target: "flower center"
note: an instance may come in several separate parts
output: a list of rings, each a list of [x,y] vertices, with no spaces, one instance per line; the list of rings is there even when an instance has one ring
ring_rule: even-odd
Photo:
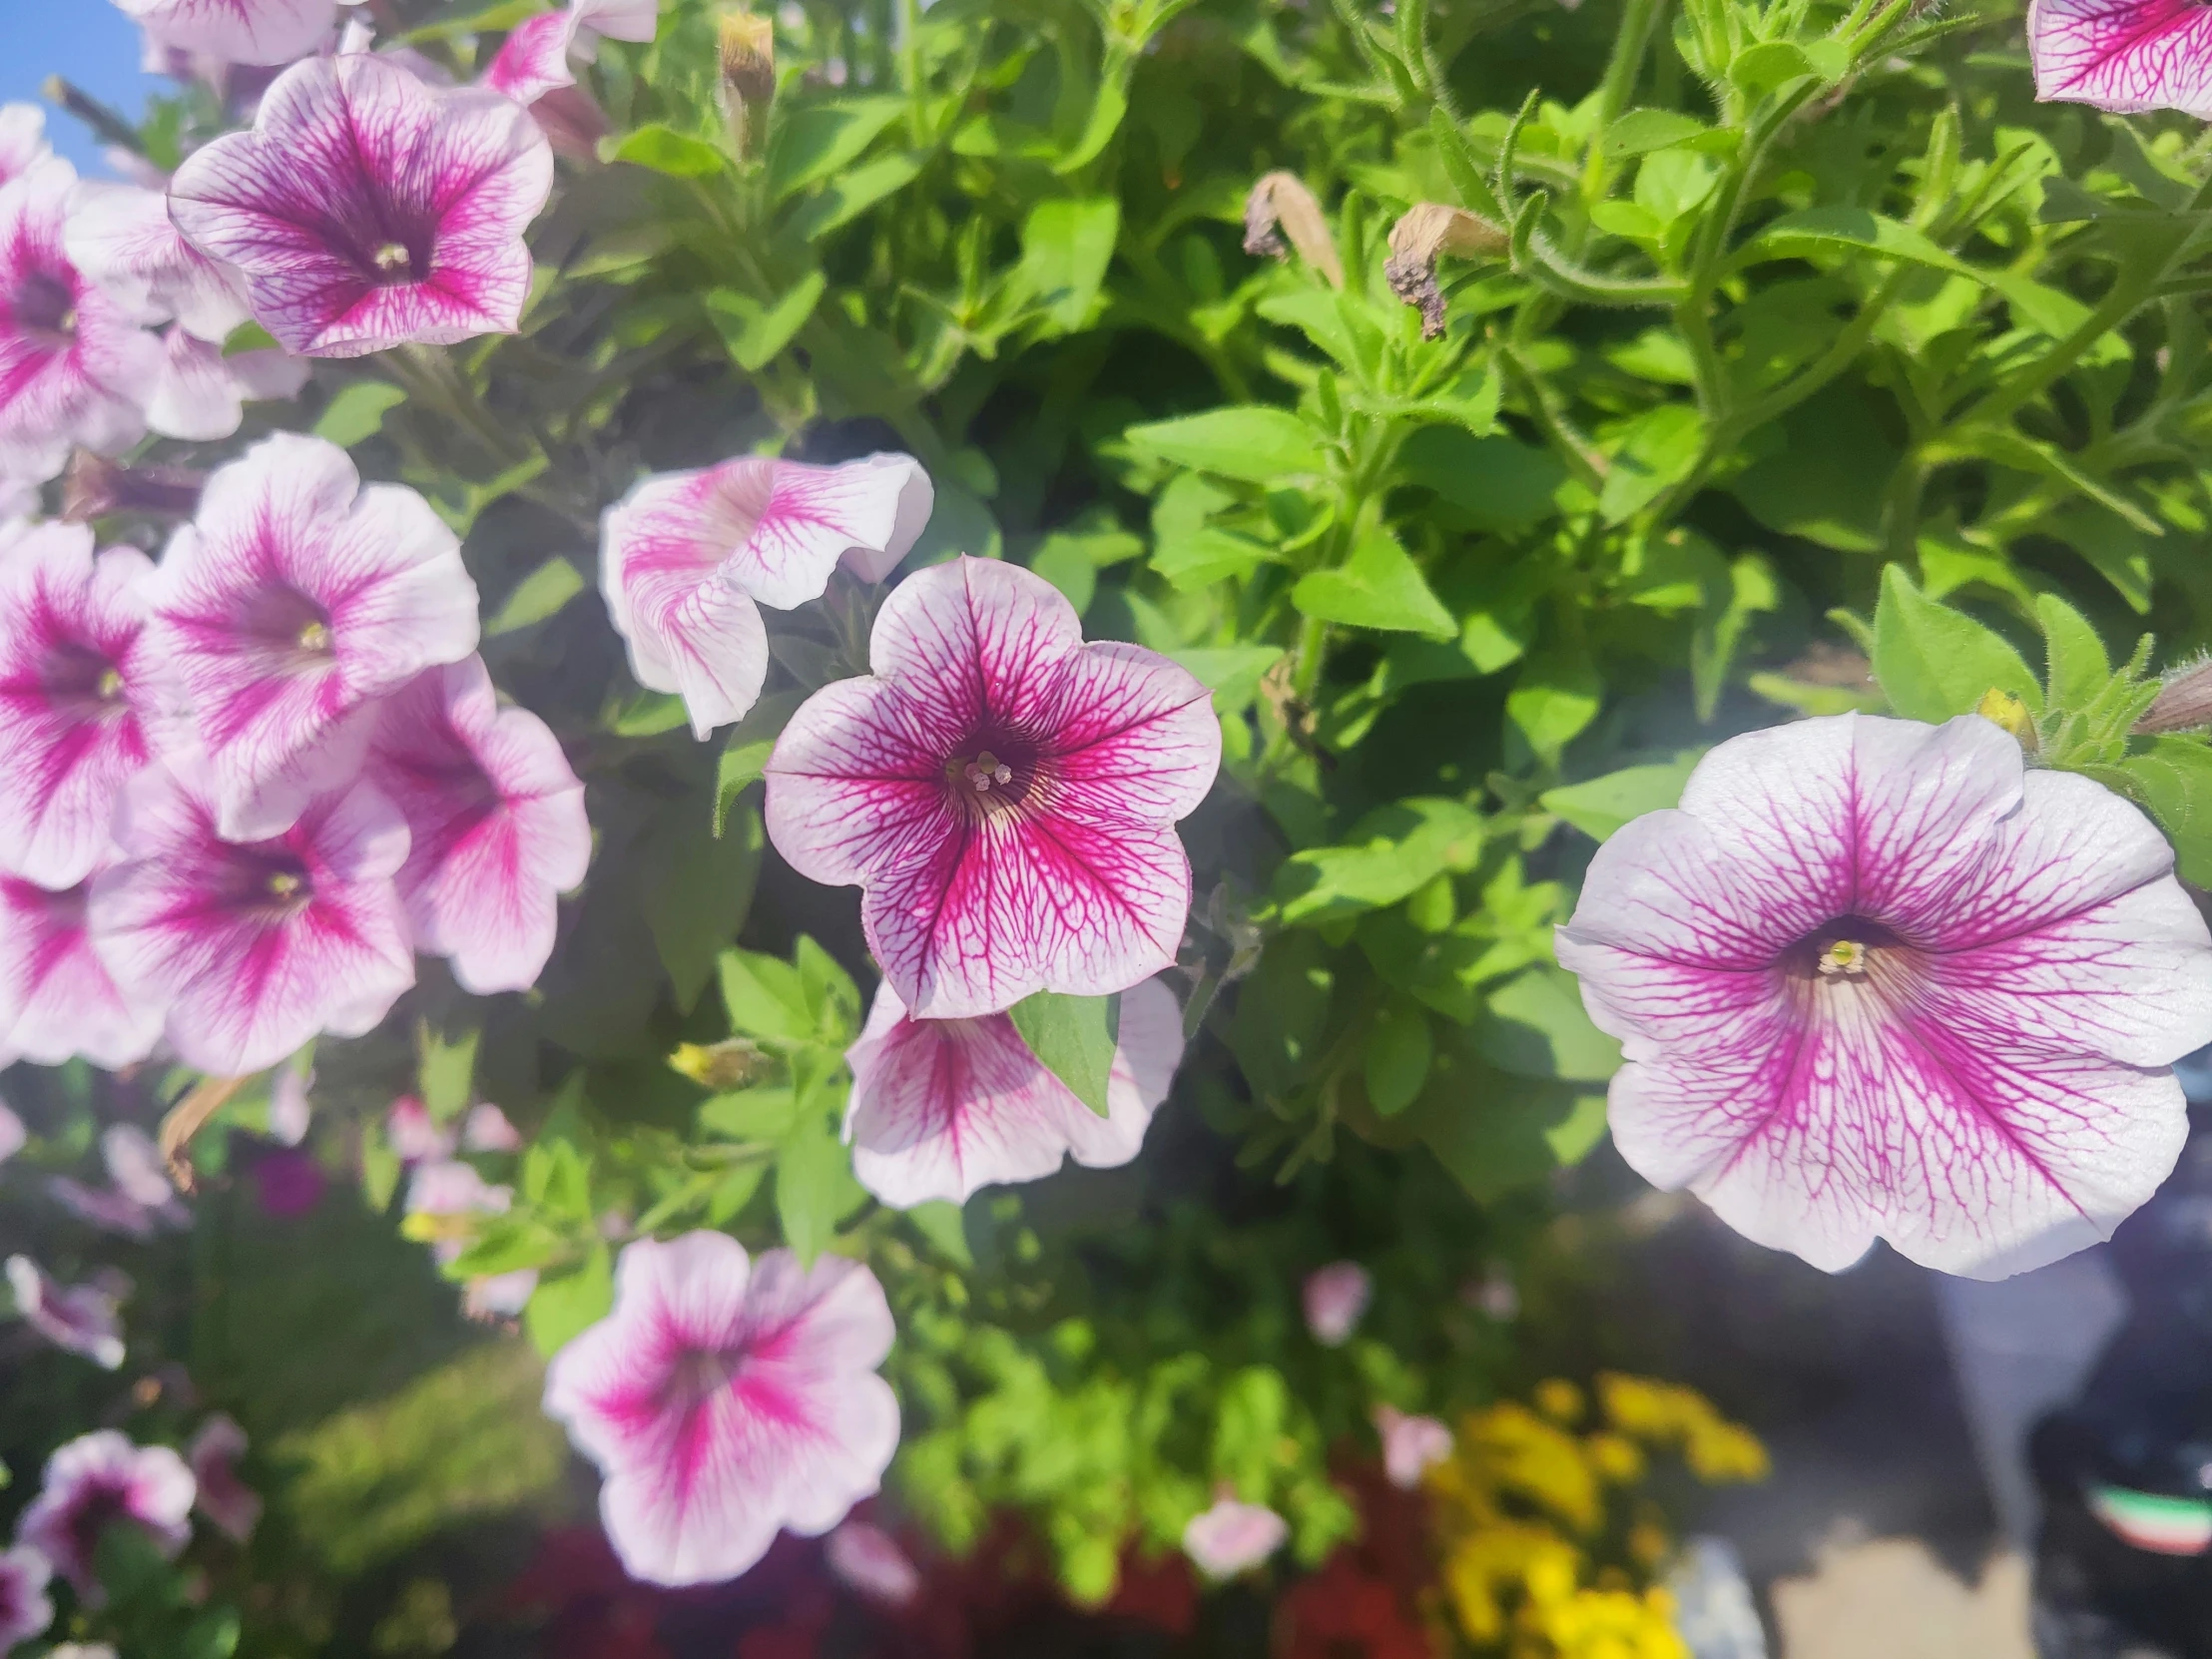
[[[1824,976],[1843,976],[1864,977],[1868,969],[1869,957],[1868,946],[1857,939],[1839,937],[1819,952],[1816,962],[1817,971]]]
[[[1842,916],[1800,940],[1784,957],[1784,966],[1793,978],[1819,986],[1871,985],[1877,988],[1903,989],[1896,976],[1917,955],[1912,946],[1889,927],[1861,915]]]
[[[954,798],[972,815],[996,814],[1018,807],[1035,787],[1037,774],[1036,757],[1031,745],[1011,734],[978,736],[975,749],[954,755],[945,763],[945,778]]]
[[[736,1375],[740,1362],[734,1357],[718,1351],[692,1351],[684,1354],[674,1363],[669,1385],[670,1398],[684,1410],[695,1408],[730,1385]]]
[[[75,341],[78,319],[74,290],[68,282],[50,274],[33,271],[23,278],[13,297],[15,319],[21,330],[57,348],[65,348]]]
[[[315,600],[286,584],[275,583],[249,594],[235,615],[239,631],[258,648],[259,655],[272,672],[314,676],[330,669],[334,659],[334,632],[329,614]]]
[[[332,637],[328,625],[320,620],[310,620],[299,627],[296,639],[300,650],[312,654],[329,655],[332,648]]]
[[[410,250],[401,242],[395,240],[386,242],[377,248],[371,257],[371,263],[379,277],[387,281],[396,282],[412,280],[414,276],[414,261]]]
[[[123,679],[118,669],[96,647],[73,641],[56,644],[47,654],[40,668],[40,683],[51,704],[81,720],[92,721],[107,719],[126,713]]]

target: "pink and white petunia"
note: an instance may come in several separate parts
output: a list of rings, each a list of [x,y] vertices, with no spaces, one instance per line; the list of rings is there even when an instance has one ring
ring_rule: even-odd
[[[160,1228],[157,1214],[111,1187],[93,1187],[66,1176],[50,1177],[46,1185],[50,1196],[79,1220],[105,1231],[143,1242],[152,1239]]]
[[[159,1003],[126,997],[98,957],[88,927],[89,881],[55,891],[13,876],[0,876],[0,1052],[53,1066],[80,1057],[103,1069],[116,1070],[147,1058],[161,1039],[165,1010]]]
[[[73,444],[112,455],[136,442],[144,434],[143,391],[158,371],[160,344],[131,309],[99,289],[71,264],[64,246],[64,228],[77,179],[69,162],[49,155],[0,188],[0,478],[37,482],[58,475]]]
[[[864,935],[897,996],[919,1018],[970,1017],[1002,1010],[1039,989],[1083,996],[1123,991],[1172,964],[1189,914],[1190,864],[1173,825],[1198,807],[1218,772],[1222,736],[1205,687],[1182,667],[1135,645],[1083,642],[1076,612],[1048,582],[1017,566],[963,557],[915,573],[892,592],[876,618],[869,649],[873,675],[832,684],[808,699],[783,733],[767,769],[767,825],[779,851],[801,872],[825,883],[860,883]]]
[[[88,1433],[57,1448],[46,1462],[41,1491],[18,1521],[18,1543],[38,1550],[92,1607],[105,1602],[95,1565],[99,1540],[110,1525],[134,1525],[145,1532],[165,1558],[174,1559],[188,1543],[196,1486],[190,1469],[176,1451],[166,1446],[138,1446],[116,1429]]]
[[[19,1546],[0,1553],[0,1653],[5,1653],[49,1628],[55,1611],[47,1589],[53,1568],[44,1555],[31,1548]],[[54,1648],[48,1659],[66,1659],[67,1648]]]
[[[1382,1447],[1385,1473],[1390,1482],[1401,1489],[1416,1489],[1428,1467],[1450,1457],[1455,1440],[1449,1428],[1436,1417],[1403,1413],[1385,1404],[1376,1406],[1374,1420]]]
[[[627,643],[634,677],[646,688],[684,696],[697,737],[743,716],[759,696],[769,660],[760,604],[787,610],[821,597],[840,561],[867,581],[882,581],[912,547],[930,517],[934,488],[917,462],[905,455],[878,454],[836,466],[816,466],[762,457],[741,457],[707,469],[648,477],[603,516],[602,588],[614,625]]]
[[[80,181],[63,230],[67,256],[85,277],[127,304],[144,303],[197,338],[219,344],[251,317],[241,273],[207,257],[186,241],[171,219],[166,189],[113,181]]]
[[[193,737],[210,759],[223,834],[237,840],[277,834],[290,825],[307,797],[355,774],[375,724],[374,702],[429,668],[462,660],[478,640],[477,596],[453,533],[415,491],[389,483],[363,486],[346,452],[318,438],[284,432],[268,438],[209,478],[196,520],[175,533],[146,591],[162,656],[191,710]]]
[[[396,810],[368,784],[358,784],[310,799],[290,830],[253,842],[229,842],[218,833],[213,769],[200,757],[182,753],[149,768],[128,789],[118,829],[125,861],[95,877],[89,906],[93,944],[126,996],[166,1007],[165,1037],[187,1065],[215,1075],[237,1076],[275,1066],[320,1032],[357,1037],[373,1027],[414,979],[414,959],[394,876],[405,859],[409,834]]]
[[[489,1153],[515,1153],[522,1149],[523,1141],[520,1133],[499,1107],[483,1101],[470,1108],[463,1122],[462,1143],[467,1151]]]
[[[825,1562],[839,1581],[864,1599],[894,1610],[907,1607],[917,1599],[923,1586],[920,1572],[894,1538],[887,1531],[867,1521],[848,1519],[831,1531],[824,1543]]]
[[[2212,116],[2212,15],[2189,0],[2031,0],[2026,31],[2038,99],[2087,103],[2118,114],[2170,109],[2201,117]]]
[[[229,63],[266,67],[286,64],[325,45],[333,33],[341,0],[115,0],[123,11],[143,26],[150,41],[176,52]]]
[[[115,1123],[103,1130],[100,1144],[103,1162],[115,1190],[151,1210],[160,1211],[178,1204],[176,1190],[168,1177],[166,1163],[155,1139],[135,1123]]]
[[[486,1183],[472,1165],[447,1157],[445,1161],[426,1163],[415,1169],[408,1186],[407,1209],[410,1215],[442,1216],[500,1215],[512,1208],[513,1188]],[[470,1318],[485,1320],[518,1317],[537,1289],[538,1271],[526,1268],[495,1276],[484,1276],[468,1280],[463,1289],[463,1308]],[[440,1237],[432,1242],[432,1257],[441,1267],[455,1260],[465,1247],[460,1237]]]
[[[457,982],[475,994],[525,989],[535,983],[556,942],[557,896],[582,882],[592,849],[583,789],[552,732],[528,710],[501,707],[482,659],[472,656],[423,674],[384,701],[370,744],[367,775],[400,810],[410,827],[412,848],[397,880],[420,950],[450,957]]]
[[[23,103],[0,104],[0,187],[20,177],[52,152],[46,138],[44,111],[36,105]]]
[[[1185,1553],[1210,1579],[1230,1579],[1262,1564],[1289,1540],[1289,1525],[1279,1513],[1265,1506],[1245,1503],[1225,1494],[1210,1507],[1190,1519],[1181,1538]]]
[[[230,1416],[219,1412],[204,1423],[187,1448],[187,1460],[195,1478],[197,1506],[217,1528],[238,1543],[249,1540],[263,1512],[263,1499],[238,1475],[237,1464],[250,1444],[244,1429]]]
[[[1372,1276],[1356,1262],[1340,1261],[1316,1270],[1305,1281],[1301,1295],[1309,1332],[1323,1347],[1343,1347],[1367,1312],[1373,1293]]]
[[[0,794],[0,870],[57,889],[83,881],[110,852],[112,821],[121,789],[148,761],[158,699],[145,604],[153,564],[134,548],[96,554],[93,532],[85,526],[51,521],[0,539],[0,774],[11,782]]]
[[[1882,1237],[1916,1263],[1990,1279],[2047,1263],[2110,1235],[2172,1169],[2186,1132],[2183,1094],[2169,1064],[2212,1038],[2212,934],[2173,875],[2173,850],[2141,812],[2083,776],[2024,768],[2018,743],[1990,721],[1968,715],[1939,726],[1844,715],[1744,735],[1715,748],[1693,772],[1678,808],[1637,819],[1600,847],[1557,947],[1598,1027],[1622,1039],[1625,1062],[1610,1087],[1612,1136],[1628,1163],[1662,1189],[1689,1188],[1747,1237],[1839,1271]]]
[[[439,1126],[417,1096],[403,1096],[394,1100],[386,1115],[385,1132],[387,1143],[403,1165],[441,1163],[451,1158],[455,1143],[454,1135]]]
[[[164,338],[164,366],[149,392],[146,414],[149,428],[162,435],[202,443],[231,436],[241,426],[247,401],[293,400],[304,387],[312,370],[308,360],[276,350],[255,350],[226,355],[220,345],[194,335],[180,325],[170,328]]]
[[[937,1199],[960,1203],[985,1184],[1034,1180],[1057,1171],[1065,1155],[1088,1167],[1117,1167],[1136,1157],[1154,1111],[1166,1097],[1184,1047],[1180,1010],[1169,987],[1155,978],[1132,988],[1121,999],[1119,1038],[1107,1084],[1109,1115],[1100,1118],[1035,1057],[1007,1014],[939,1020],[910,1019],[887,980],[879,986],[866,1027],[847,1053],[854,1079],[845,1124],[857,1180],[883,1203],[901,1209]]]
[[[352,356],[405,343],[450,343],[485,333],[514,331],[529,290],[532,262],[522,234],[546,203],[554,174],[550,148],[526,110],[489,89],[435,87],[381,54],[353,53],[305,60],[286,71],[263,97],[252,132],[218,138],[186,160],[170,188],[171,213],[178,228],[205,256],[242,271],[254,316],[287,350],[311,356]]]
[[[91,1360],[103,1369],[113,1371],[121,1367],[126,1353],[117,1299],[93,1284],[63,1287],[27,1256],[18,1254],[8,1257],[4,1268],[18,1316],[56,1347]]]
[[[570,0],[564,8],[525,19],[511,31],[479,83],[523,104],[531,104],[554,89],[576,85],[570,58],[592,62],[599,37],[642,43],[653,41],[658,25],[658,0]]]
[[[614,1312],[557,1353],[549,1369],[544,1408],[603,1471],[602,1518],[616,1552],[633,1578],[680,1586],[737,1577],[761,1558],[782,1528],[815,1537],[836,1525],[856,1502],[874,1492],[898,1440],[899,1408],[888,1384],[875,1374],[893,1343],[893,1322],[880,1286],[863,1264],[827,1254],[806,1270],[789,1250],[769,1252],[756,1262],[727,1234],[696,1232],[666,1244],[644,1239],[627,1247],[619,1261]]]

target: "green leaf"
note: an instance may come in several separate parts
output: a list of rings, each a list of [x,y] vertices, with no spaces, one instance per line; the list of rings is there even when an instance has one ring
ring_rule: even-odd
[[[688,711],[680,695],[648,691],[642,692],[611,708],[602,719],[607,731],[626,737],[650,737],[676,729],[688,723]]]
[[[1433,1056],[1433,1039],[1427,1016],[1416,1003],[1394,998],[1380,1011],[1370,1034],[1364,1058],[1364,1078],[1369,1101],[1380,1116],[1390,1117],[1402,1112],[1418,1095],[1426,1081]]]
[[[1275,550],[1266,543],[1207,524],[1201,524],[1185,533],[1158,543],[1149,566],[1182,593],[1198,592],[1221,580],[1243,581],[1262,565],[1276,558]]]
[[[419,44],[471,35],[509,30],[529,17],[547,9],[542,0],[497,0],[494,4],[451,18],[446,18],[409,30],[398,38],[408,44]]]
[[[1108,1112],[1107,1086],[1119,1033],[1119,996],[1072,996],[1042,990],[1014,1004],[1008,1011],[1014,1026],[1037,1059],[1093,1112],[1103,1118]]]
[[[702,301],[732,360],[748,372],[758,372],[782,353],[814,313],[827,287],[827,276],[819,269],[811,271],[773,302],[768,304],[732,288],[713,288],[702,296]]]
[[[1601,152],[1608,157],[1618,159],[1666,149],[1703,137],[1711,130],[1693,118],[1677,112],[1657,109],[1637,109],[1623,114],[1608,126],[1600,143]]]
[[[1284,924],[1321,923],[1400,901],[1442,871],[1469,871],[1480,855],[1486,828],[1480,816],[1458,802],[1439,798],[1414,798],[1372,811],[1355,826],[1343,845],[1305,848],[1279,866],[1273,887],[1277,913]]]
[[[1602,682],[1586,653],[1556,647],[1530,658],[1523,666],[1506,701],[1507,714],[1538,756],[1553,761],[1596,717],[1602,703]]]
[[[569,1247],[569,1241],[560,1233],[527,1216],[496,1216],[485,1219],[475,1239],[443,1270],[447,1278],[460,1281],[542,1267],[560,1257]]]
[[[905,1211],[907,1218],[931,1245],[947,1259],[963,1269],[973,1269],[974,1259],[966,1238],[962,1208],[947,1201],[936,1200],[923,1203]]]
[[[222,354],[229,357],[249,352],[277,349],[277,342],[261,323],[249,320],[232,331],[224,340]]]
[[[1582,783],[1553,789],[1539,797],[1542,808],[1601,842],[1629,822],[1645,814],[1677,805],[1683,787],[1703,752],[1693,752],[1668,763],[1630,767]]]
[[[1926,598],[1900,566],[1887,566],[1876,616],[1873,664],[1876,677],[1893,708],[1908,718],[1938,723],[1973,710],[1987,691],[1994,689],[2019,697],[2033,714],[2042,710],[2041,688],[2015,649],[1999,636],[1960,613]]]
[[[1251,702],[1267,672],[1286,655],[1281,647],[1269,645],[1246,645],[1174,651],[1166,654],[1213,692],[1213,704],[1217,714],[1227,719],[1241,713]]]
[[[525,1310],[523,1326],[540,1355],[550,1358],[576,1336],[606,1317],[613,1307],[614,1291],[611,1255],[604,1244],[595,1244],[580,1268],[570,1273],[541,1279]]]
[[[912,181],[920,171],[921,157],[900,153],[880,157],[838,178],[792,214],[788,230],[805,241],[814,241],[846,224]]]
[[[547,560],[515,586],[483,628],[485,637],[497,637],[529,627],[553,617],[585,588],[585,579],[570,560],[557,556]]]
[[[1457,634],[1457,623],[1436,597],[1419,568],[1387,530],[1378,526],[1362,536],[1342,568],[1309,572],[1292,589],[1292,603],[1303,613],[1316,619],[1377,630],[1410,632],[1443,639]]]
[[[406,400],[406,393],[397,386],[380,380],[354,380],[335,393],[312,428],[314,435],[341,448],[350,448],[377,434],[387,413]]]
[[[846,168],[887,127],[908,108],[905,98],[884,96],[805,106],[780,117],[768,154],[768,184],[772,197],[779,202]]]
[[[776,1165],[776,1208],[785,1243],[798,1255],[803,1266],[810,1266],[834,1238],[839,1223],[867,1197],[851,1175],[849,1151],[821,1113],[808,1114],[784,1145]]]
[[[177,1639],[176,1645],[170,1652],[172,1659],[229,1659],[236,1653],[241,1635],[241,1619],[235,1608],[220,1605],[203,1613],[192,1622]]]
[[[688,1013],[714,973],[718,955],[736,936],[750,910],[765,843],[760,816],[748,808],[738,814],[728,833],[717,836],[712,815],[699,803],[684,798],[662,810],[642,841],[643,907],[659,955],[674,988],[678,1007]]]
[[[1098,299],[1115,247],[1120,223],[1120,205],[1114,197],[1048,200],[1035,205],[1022,226],[1020,275],[1030,293],[1045,303],[1049,317],[1060,328],[1069,332],[1084,327]]]
[[[1408,482],[1431,489],[1477,529],[1507,534],[1523,530],[1556,513],[1554,494],[1567,477],[1566,468],[1547,450],[1536,448],[1505,436],[1475,437],[1456,427],[1431,426],[1412,433],[1398,452],[1399,474]]]
[[[782,731],[805,697],[804,691],[776,692],[760,699],[731,730],[718,763],[717,794],[712,832],[719,838],[726,832],[730,813],[740,794],[763,776]]]
[[[2121,769],[2138,784],[2142,800],[2175,844],[2178,870],[2183,878],[2200,887],[2212,886],[2212,750],[2199,740],[2161,735],[2152,739],[2146,752],[2121,761]]]
[[[1619,1066],[1620,1045],[1590,1022],[1573,975],[1545,963],[1513,979],[1489,994],[1487,1015],[1477,1026],[1477,1040],[1486,1058],[1502,1070],[1522,1075],[1579,1082],[1604,1082]]]
[[[1615,453],[1599,494],[1598,511],[1607,524],[1623,523],[1686,475],[1702,451],[1706,425],[1694,407],[1685,403],[1670,403],[1648,410],[1628,428]]]
[[[814,1042],[819,1035],[806,984],[797,966],[776,957],[741,949],[725,950],[719,958],[721,989],[733,1029],[753,1037],[789,1045]]]
[[[1852,253],[1871,253],[1981,280],[1984,273],[1949,254],[1913,227],[1860,208],[1830,205],[1783,215],[1750,240],[1729,263],[1734,270],[1777,259],[1802,259]]]
[[[417,1092],[430,1117],[442,1123],[456,1118],[471,1103],[476,1059],[481,1037],[481,1028],[470,1027],[450,1041],[423,1022],[417,1026]]]
[[[1070,542],[1048,539],[1029,556],[1028,568],[1049,583],[1064,596],[1079,616],[1086,612],[1095,596],[1097,584],[1097,566],[1080,548]]]
[[[1184,466],[1230,478],[1265,483],[1280,482],[1321,472],[1324,465],[1320,435],[1290,411],[1267,405],[1231,405],[1183,417],[1133,426],[1125,433],[1128,442]]]
[[[2042,594],[2036,599],[2036,613],[2046,640],[2048,706],[2054,711],[2076,711],[2085,707],[2107,688],[2112,668],[2098,633],[2080,614],[2054,595]]]
[[[601,140],[598,148],[601,161],[630,163],[667,176],[681,178],[705,178],[721,172],[728,164],[728,157],[720,148],[660,123],[650,123],[628,134]]]
[[[800,1105],[793,1090],[787,1087],[761,1087],[713,1096],[700,1104],[697,1116],[701,1130],[735,1141],[780,1140],[793,1130]]]

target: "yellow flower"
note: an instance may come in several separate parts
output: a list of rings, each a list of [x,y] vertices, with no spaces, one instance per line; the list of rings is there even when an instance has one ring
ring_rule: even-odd
[[[1571,1425],[1580,1419],[1585,1409],[1583,1391],[1572,1382],[1562,1379],[1550,1379],[1537,1383],[1532,1396],[1538,1410],[1555,1421]]]

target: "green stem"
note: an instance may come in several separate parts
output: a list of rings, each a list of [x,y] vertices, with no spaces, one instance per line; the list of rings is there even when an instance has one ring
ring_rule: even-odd
[[[1634,92],[1652,38],[1666,10],[1666,0],[1627,0],[1598,95],[1596,132],[1600,137],[1605,127],[1625,111]]]

